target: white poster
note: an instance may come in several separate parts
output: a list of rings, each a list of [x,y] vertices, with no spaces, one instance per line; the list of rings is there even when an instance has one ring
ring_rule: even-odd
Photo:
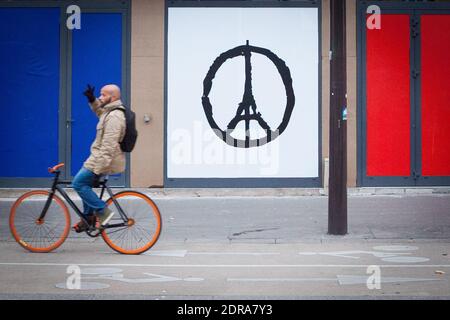
[[[168,8],[167,98],[167,177],[172,178],[310,178],[318,177],[319,157],[319,99],[318,77],[319,55],[318,8]]]

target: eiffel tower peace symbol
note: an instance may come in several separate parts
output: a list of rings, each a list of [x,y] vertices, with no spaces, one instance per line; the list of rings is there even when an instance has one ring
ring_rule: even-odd
[[[202,105],[209,124],[216,135],[226,143],[231,146],[239,148],[249,148],[262,146],[274,140],[284,132],[289,122],[295,103],[295,98],[290,71],[285,62],[268,49],[249,45],[248,39],[245,45],[239,46],[222,53],[215,60],[211,66],[203,82],[203,88]],[[281,122],[276,129],[272,129],[264,119],[262,114],[257,111],[257,104],[252,89],[252,68],[251,59],[252,53],[260,54],[268,58],[276,67],[284,85],[286,94],[286,105],[283,117]],[[223,129],[218,126],[213,116],[213,107],[210,101],[209,96],[215,75],[222,65],[229,59],[235,58],[243,55],[245,59],[245,86],[242,100],[238,105],[235,117],[229,121],[227,128]],[[251,121],[256,121],[266,134],[266,136],[252,139],[250,135],[250,125]],[[231,135],[241,121],[245,121],[245,140],[232,137]]]

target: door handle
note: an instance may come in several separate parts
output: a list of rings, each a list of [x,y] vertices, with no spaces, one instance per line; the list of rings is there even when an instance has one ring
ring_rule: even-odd
[[[67,119],[66,122],[66,128],[70,128],[68,127],[76,121],[73,119]]]

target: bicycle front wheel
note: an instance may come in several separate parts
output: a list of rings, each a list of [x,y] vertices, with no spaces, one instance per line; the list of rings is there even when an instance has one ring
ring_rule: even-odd
[[[109,223],[109,225],[120,224],[124,222],[118,211],[118,209],[114,203],[113,199],[117,201],[119,205],[128,217],[129,220],[126,226],[107,228],[102,231],[102,237],[107,244],[114,250],[123,254],[140,254],[151,248],[157,241],[161,231],[161,216],[158,208],[154,202],[148,197],[141,193],[133,191],[124,191],[116,194],[106,202],[108,208],[116,213]]]
[[[49,197],[50,193],[44,190],[39,190],[26,193],[16,200],[11,209],[10,214],[9,223],[11,232],[15,240],[24,248],[32,252],[37,252],[42,253],[49,252],[57,248],[64,242],[68,235],[70,230],[70,216],[68,208],[58,196],[53,195],[51,202],[43,219],[39,219]]]

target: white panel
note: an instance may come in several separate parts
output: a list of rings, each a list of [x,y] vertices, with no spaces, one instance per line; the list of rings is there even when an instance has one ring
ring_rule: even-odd
[[[318,177],[319,128],[318,83],[318,8],[169,8],[168,19],[168,85],[167,170],[168,178],[196,178],[305,177]],[[202,105],[203,81],[215,59],[223,52],[245,44],[248,39],[250,46],[266,48],[282,59],[290,70],[296,101],[286,130],[276,139],[262,146],[249,148],[237,148],[227,144],[214,134],[209,124]],[[264,55],[251,53],[253,95],[259,112],[272,129],[276,129],[281,122],[286,108],[286,92],[281,78],[274,64]],[[243,55],[225,61],[216,73],[209,96],[212,106],[214,120],[223,131],[235,115],[244,93],[245,79],[245,60]],[[266,136],[257,121],[250,121],[250,133],[252,138]],[[245,139],[245,121],[240,121],[232,137]]]

